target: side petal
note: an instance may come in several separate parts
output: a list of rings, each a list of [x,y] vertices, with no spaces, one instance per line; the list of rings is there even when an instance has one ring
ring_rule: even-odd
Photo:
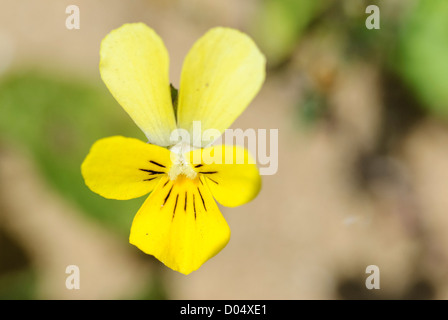
[[[189,157],[194,169],[206,182],[214,198],[221,204],[228,207],[235,207],[246,203],[254,199],[258,194],[261,188],[261,178],[255,162],[246,148],[235,146],[219,145],[203,149],[200,149],[190,152]]]
[[[265,58],[252,40],[246,35],[233,29],[218,27],[211,30],[196,42],[185,59],[181,75],[177,115],[178,119],[178,126],[189,131],[194,146],[201,147],[205,146],[215,140],[211,137],[206,137],[202,140],[200,135],[193,136],[193,121],[201,121],[201,130],[216,129],[221,133],[231,125],[237,117],[241,114],[258,92],[261,87],[265,77]]]
[[[81,171],[86,184],[92,191],[106,198],[124,200],[140,197],[152,191],[159,181],[161,177],[166,175],[169,170],[171,165],[170,152],[166,149],[158,146],[145,143],[137,139],[117,136],[97,140],[93,145],[89,153],[82,164]]]
[[[184,274],[188,274],[196,270],[204,263],[219,252],[228,243],[230,236],[230,230],[208,189],[197,179],[191,180],[181,176],[173,181],[166,178],[161,179],[160,183],[147,199],[135,217],[131,229],[130,242],[144,252],[154,256],[170,268]]]
[[[169,138],[171,133],[176,127],[175,117],[171,100],[169,77],[169,59],[167,51],[161,39],[153,30],[142,23],[126,24],[108,34],[101,43],[100,56],[100,71],[102,79],[114,97],[145,134],[151,143],[161,146],[170,146]]]

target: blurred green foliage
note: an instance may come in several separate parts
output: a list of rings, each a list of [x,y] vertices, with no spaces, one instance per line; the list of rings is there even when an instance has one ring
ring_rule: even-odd
[[[448,5],[448,1],[444,0],[433,0],[429,1],[419,1],[403,22],[399,40],[399,44],[396,62],[397,68],[414,90],[420,98],[423,105],[428,108],[428,111],[432,112],[439,116],[448,117]]]
[[[380,68],[389,69],[398,74],[416,95],[427,112],[446,119],[448,115],[448,36],[448,0],[436,0],[398,1],[394,3],[386,3],[379,1],[362,0],[353,4],[324,0],[311,1],[289,0],[262,0],[255,14],[251,31],[268,59],[268,64],[272,69],[282,65],[295,58],[297,49],[303,37],[313,38],[314,43],[319,43],[319,38],[323,41],[330,36],[339,40],[338,46],[345,49],[344,63],[353,63],[353,59],[364,59],[366,63],[375,64]],[[369,15],[364,12],[369,4],[377,5],[380,10],[380,30],[368,30],[365,26],[365,20]],[[306,106],[305,115],[315,119],[313,109],[318,106],[312,101],[313,106]],[[336,52],[339,48],[333,48]]]
[[[144,199],[138,199],[126,201],[109,200],[93,193],[85,186],[80,170],[80,166],[91,146],[98,138],[114,135],[121,135],[140,138],[144,141],[144,136],[133,122],[115,101],[103,85],[97,85],[83,79],[75,79],[59,74],[47,74],[36,70],[12,73],[0,82],[0,137],[10,143],[14,143],[31,156],[51,185],[59,192],[88,215],[97,219],[127,237],[134,216]]]
[[[261,3],[254,21],[253,33],[262,50],[266,54],[269,66],[275,66],[283,62],[291,54],[304,30],[312,20],[325,6],[329,4],[329,0],[298,1],[296,0],[264,0]]]
[[[37,295],[36,290],[36,284],[37,284],[35,272],[30,268],[26,269],[22,269],[2,276],[0,276],[0,300],[29,300],[36,299]]]
[[[318,92],[310,91],[304,94],[303,101],[300,101],[300,106],[298,106],[300,124],[302,129],[310,127],[315,124],[319,119],[323,118],[326,113],[328,108],[328,102],[324,99],[323,95],[316,93]]]

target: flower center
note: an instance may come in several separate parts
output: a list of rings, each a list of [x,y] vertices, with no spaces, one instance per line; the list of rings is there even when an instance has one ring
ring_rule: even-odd
[[[170,180],[176,180],[179,175],[183,175],[187,178],[192,180],[197,177],[197,172],[193,168],[189,160],[185,155],[190,151],[194,150],[195,148],[188,144],[184,143],[180,143],[170,148],[171,154],[172,165],[168,174]]]

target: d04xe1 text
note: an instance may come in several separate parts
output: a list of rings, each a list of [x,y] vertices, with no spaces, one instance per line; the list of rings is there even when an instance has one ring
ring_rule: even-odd
[[[228,305],[226,304],[224,309],[224,313],[227,314],[246,314],[261,315],[265,315],[266,313],[266,305]]]

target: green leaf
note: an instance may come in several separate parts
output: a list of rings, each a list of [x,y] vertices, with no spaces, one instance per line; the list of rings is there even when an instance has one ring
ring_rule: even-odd
[[[448,117],[448,61],[447,57],[448,51],[448,1],[444,0],[432,0],[430,1],[419,1],[412,12],[404,23],[400,34],[398,54],[395,60],[396,67],[405,79],[416,92],[422,103],[431,112],[443,117]]]
[[[171,83],[170,85],[171,97],[174,113],[177,120],[177,115],[178,97],[178,89],[176,89]]]

